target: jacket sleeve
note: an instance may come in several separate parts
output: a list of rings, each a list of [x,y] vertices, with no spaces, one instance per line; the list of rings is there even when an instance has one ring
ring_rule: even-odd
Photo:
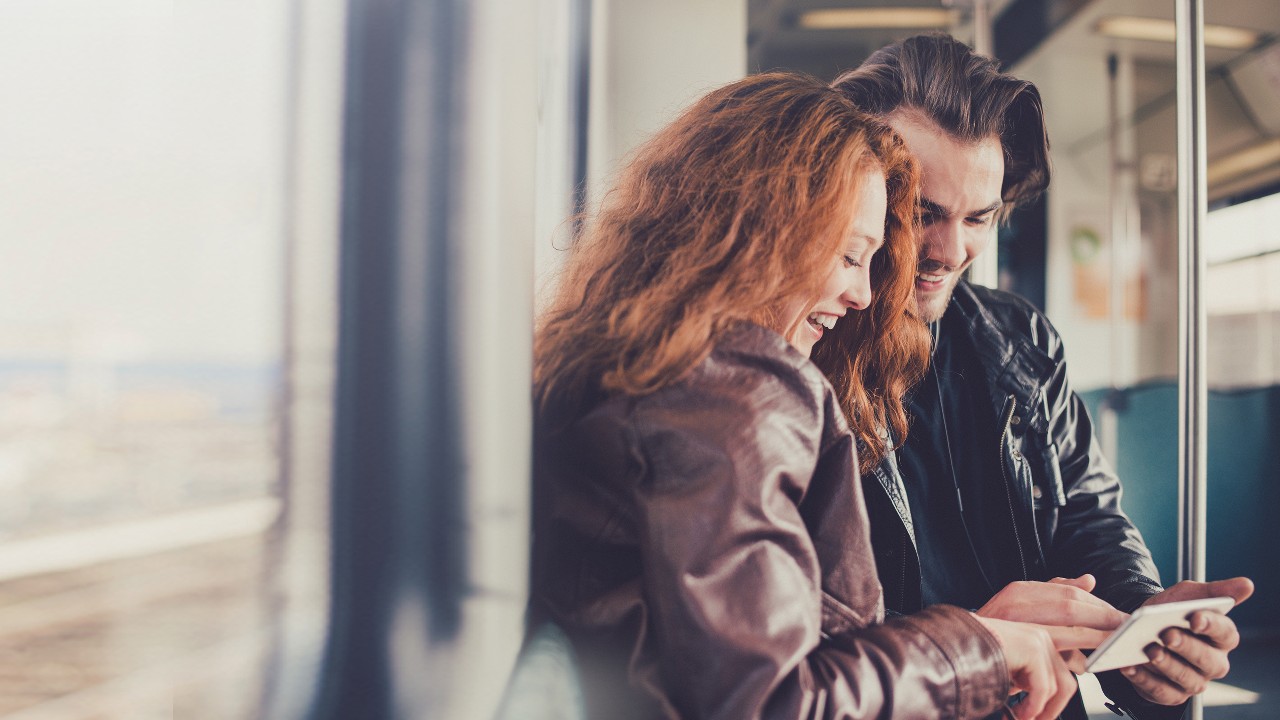
[[[881,601],[870,551],[860,571],[870,577],[874,614],[847,631],[826,636],[822,627],[823,597],[818,556],[799,507],[821,455],[824,402],[812,383],[759,374],[652,397],[636,407],[633,426],[643,476],[635,497],[647,619],[632,664],[633,681],[657,697],[671,717],[735,720],[746,718],[796,718],[985,717],[1006,701],[1008,674],[997,640],[967,612],[945,605],[875,626]],[[847,521],[858,525],[866,547],[866,512],[859,498]],[[846,467],[856,468],[850,443],[837,446]]]

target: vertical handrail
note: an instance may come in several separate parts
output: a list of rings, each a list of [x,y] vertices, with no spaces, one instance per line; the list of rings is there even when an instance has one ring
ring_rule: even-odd
[[[501,0],[346,0],[345,90],[343,107],[336,386],[332,450],[330,600],[329,623],[310,720],[492,717],[525,634],[531,429],[532,258],[537,124],[536,3]]]
[[[1200,240],[1207,212],[1205,106],[1205,73],[1203,31],[1203,0],[1177,0],[1176,10],[1179,289],[1179,579],[1201,581],[1205,580],[1206,506],[1206,432],[1207,398],[1204,340],[1207,326],[1201,283],[1206,266]],[[1192,698],[1190,719],[1202,719],[1203,711],[1199,696]]]
[[[999,283],[999,234],[993,226],[990,247],[973,260],[968,271],[968,280],[972,283],[997,289]],[[990,9],[990,0],[968,0],[965,4],[969,6],[972,12],[972,20],[974,36],[973,47],[976,53],[991,57],[995,56],[993,40],[993,26]]]
[[[1109,392],[1101,404],[1098,425],[1099,438],[1106,456],[1115,458],[1119,452],[1118,415],[1126,406],[1126,387],[1132,382],[1132,349],[1126,343],[1127,333],[1126,317],[1131,314],[1128,289],[1135,261],[1134,249],[1140,238],[1141,228],[1137,190],[1134,129],[1132,124],[1134,71],[1132,57],[1112,52],[1107,58],[1108,92],[1108,167],[1109,209],[1108,273]]]
[[[1109,341],[1109,392],[1100,407],[1098,431],[1104,453],[1111,458],[1117,457],[1119,448],[1117,406],[1118,393],[1121,385],[1123,329],[1123,284],[1121,269],[1122,256],[1120,249],[1128,224],[1122,220],[1126,212],[1127,199],[1124,194],[1127,189],[1121,179],[1123,155],[1120,148],[1122,115],[1118,56],[1112,52],[1107,58],[1108,78],[1108,178],[1110,222],[1109,259],[1109,304],[1108,319]]]
[[[974,46],[975,51],[986,56],[994,57],[993,31],[989,0],[972,0],[973,8]]]
[[[273,565],[269,584],[273,617],[260,717],[273,718],[303,718],[319,685],[316,669],[324,650],[325,624],[329,609],[327,558],[329,551],[329,450],[332,439],[334,376],[333,356],[338,342],[331,299],[336,295],[340,183],[344,46],[346,29],[345,0],[289,0],[290,27],[285,138],[284,272],[283,361],[284,370],[279,437],[280,498],[284,501],[282,521],[272,530]]]
[[[994,288],[999,286],[999,233],[993,227],[990,248],[973,261],[970,278],[972,282]],[[974,47],[976,52],[994,58],[993,31],[989,0],[972,0],[974,33]]]

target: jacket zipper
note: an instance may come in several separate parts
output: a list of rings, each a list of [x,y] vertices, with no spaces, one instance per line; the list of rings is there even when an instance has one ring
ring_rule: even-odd
[[[906,579],[907,552],[910,541],[905,531],[901,536],[902,538],[902,543],[900,569],[900,578],[898,602],[899,607],[906,607],[905,598]]]
[[[1011,395],[1007,397],[1003,420],[1002,419],[998,459],[1010,515],[1023,580],[1029,579],[1023,548],[1017,521],[1010,482],[1005,461],[1006,442],[1009,434],[1013,415],[1016,409],[1016,398]]]

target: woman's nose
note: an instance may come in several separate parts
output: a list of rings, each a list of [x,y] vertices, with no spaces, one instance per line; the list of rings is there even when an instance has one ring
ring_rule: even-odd
[[[864,271],[858,273],[847,288],[843,296],[844,301],[854,310],[864,310],[870,305],[872,297],[871,288],[868,274]]]

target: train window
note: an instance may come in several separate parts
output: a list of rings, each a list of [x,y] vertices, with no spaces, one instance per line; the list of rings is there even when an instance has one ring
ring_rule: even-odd
[[[1206,222],[1206,298],[1209,313],[1208,376],[1212,387],[1227,389],[1270,386],[1280,383],[1280,289],[1274,281],[1280,276],[1280,236],[1273,229],[1280,226],[1280,194],[1273,194],[1210,212]]]
[[[577,226],[624,155],[696,93],[759,68],[785,66],[830,74],[898,36],[893,27],[821,39],[793,28],[796,2],[639,3],[356,0],[50,0],[0,3],[0,258],[0,720],[492,717],[500,707],[519,716],[564,716],[576,700],[521,649],[528,576],[532,334],[536,288],[545,289]],[[1174,45],[1155,41],[1119,45],[1100,36],[1098,19],[1117,2],[1085,4],[1029,37],[1013,21],[1041,24],[1036,2],[993,1],[994,29],[1017,39],[1010,70],[1039,84],[1055,135],[1055,182],[1038,220],[1042,298],[1074,352],[1072,378],[1094,404],[1126,485],[1125,503],[1170,579],[1175,555],[1173,461],[1176,400]],[[1209,87],[1211,197],[1236,202],[1208,215],[1209,379],[1217,390],[1216,437],[1230,439],[1230,452],[1210,452],[1219,516],[1211,575],[1249,574],[1271,584],[1255,540],[1264,535],[1271,424],[1261,422],[1280,371],[1280,239],[1259,230],[1280,226],[1275,160],[1277,29],[1270,23],[1250,51],[1214,56]],[[1272,632],[1270,602],[1260,597],[1233,615],[1243,628]],[[953,33],[986,39],[977,17],[956,9]],[[1258,3],[1210,3],[1248,20]],[[555,633],[528,627],[536,651]],[[1103,257],[1109,233],[1133,236]]]
[[[6,99],[0,152],[0,487],[0,717],[63,720],[113,717],[230,720],[255,716],[266,645],[267,534],[279,514],[278,420],[282,362],[284,157],[289,5],[285,0],[224,0],[186,4],[159,0],[56,0],[0,4],[0,97]]]

